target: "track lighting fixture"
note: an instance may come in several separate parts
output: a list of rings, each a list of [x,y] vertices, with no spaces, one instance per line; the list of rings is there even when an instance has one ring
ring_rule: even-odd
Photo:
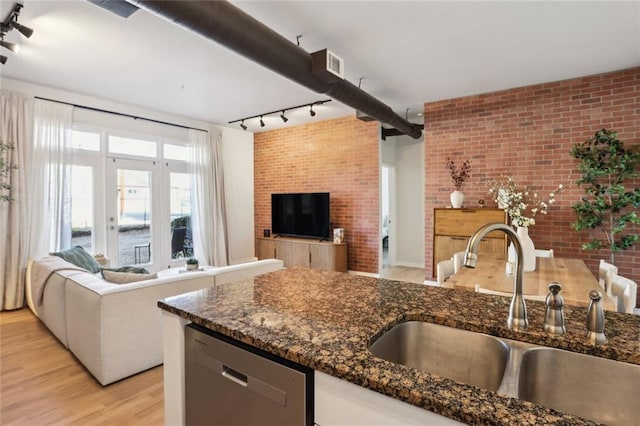
[[[289,121],[289,118],[285,116],[285,112],[293,110],[303,108],[310,107],[310,114],[312,117],[316,115],[316,111],[312,110],[314,106],[323,104],[331,101],[331,99],[327,99],[318,101],[277,110],[252,116],[246,117],[228,122],[228,124],[231,124],[239,122],[242,129],[246,131],[247,127],[244,123],[245,121],[250,119],[259,118],[260,127],[265,127],[266,125],[263,119],[266,116],[279,114],[279,116],[285,124]]]
[[[19,49],[19,45],[18,45],[14,43],[3,41],[4,35],[3,33],[0,39],[0,46],[1,46],[15,53],[18,53]]]
[[[34,32],[34,30],[22,24],[18,23],[18,17],[23,5],[18,3],[13,8],[3,22],[0,22],[0,46],[5,48],[17,54],[19,50],[19,45],[15,43],[4,41],[4,36],[13,29],[18,30],[24,37],[28,38],[32,36]],[[8,58],[5,56],[0,56],[0,63],[5,64]]]
[[[18,23],[18,22],[14,20],[12,21],[11,22],[11,26],[16,29],[24,36],[27,38],[31,37],[34,31],[30,28]],[[17,15],[16,18],[17,20]]]

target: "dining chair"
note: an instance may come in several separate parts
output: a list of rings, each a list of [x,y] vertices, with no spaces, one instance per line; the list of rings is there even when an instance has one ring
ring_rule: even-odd
[[[452,257],[452,259],[454,263],[454,273],[456,273],[463,267],[465,251],[459,251],[461,252],[456,252]]]
[[[611,289],[611,284],[613,279],[618,273],[618,269],[616,266],[601,259],[599,266],[599,284],[609,296],[612,296]]]
[[[505,292],[492,290],[480,287],[480,285],[476,284],[475,288],[475,292],[487,294],[498,295],[508,297],[512,297],[514,293],[510,292]],[[523,294],[523,298],[527,300],[544,301],[546,300],[546,295]]]
[[[444,286],[445,280],[451,276],[455,273],[454,268],[454,261],[450,259],[442,261],[437,264],[437,280],[438,286]]]
[[[634,313],[634,309],[636,304],[637,290],[637,283],[629,279],[619,275],[615,275],[611,283],[611,291],[613,296],[617,297],[617,312]]]
[[[536,257],[547,258],[552,258],[554,257],[554,253],[553,249],[543,250],[545,249],[536,249],[535,252]]]

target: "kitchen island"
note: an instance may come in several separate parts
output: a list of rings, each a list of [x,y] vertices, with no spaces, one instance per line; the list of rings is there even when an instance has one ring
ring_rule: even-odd
[[[586,308],[565,306],[567,334],[560,337],[543,332],[544,303],[528,301],[529,327],[526,332],[515,332],[506,327],[509,298],[346,274],[299,268],[292,268],[169,298],[159,301],[159,307],[163,310],[166,424],[184,423],[184,325],[191,322],[259,349],[313,369],[340,382],[376,392],[393,402],[402,401],[409,411],[419,409],[467,424],[592,424],[585,420],[537,405],[376,358],[368,350],[368,345],[399,322],[417,320],[603,357],[640,365],[640,316],[606,312],[606,332],[610,343],[599,347],[590,346],[585,337]],[[322,425],[321,414],[316,403],[316,419]]]

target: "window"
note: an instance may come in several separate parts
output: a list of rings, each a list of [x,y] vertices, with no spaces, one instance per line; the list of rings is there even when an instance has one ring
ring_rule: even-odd
[[[152,141],[115,136],[111,135],[109,138],[109,145],[108,152],[115,154],[124,154],[126,155],[153,158],[157,158],[157,143]]]
[[[190,155],[189,152],[189,147],[185,145],[178,145],[166,143],[163,146],[164,151],[163,154],[163,158],[171,160],[180,160],[184,161],[188,160]]]
[[[100,135],[99,133],[84,131],[74,130],[72,133],[72,148],[75,149],[93,151],[100,151]]]
[[[71,224],[72,228],[71,241],[72,246],[80,245],[86,250],[91,253],[93,252],[93,230],[94,226],[93,193],[93,168],[90,166],[73,165],[71,173]]]

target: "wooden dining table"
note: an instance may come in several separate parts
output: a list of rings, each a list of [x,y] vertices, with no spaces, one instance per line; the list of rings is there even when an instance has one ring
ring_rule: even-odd
[[[545,296],[548,292],[548,284],[555,281],[560,283],[562,287],[561,294],[565,303],[569,305],[588,306],[589,300],[588,292],[595,288],[603,294],[603,308],[607,310],[616,310],[615,304],[599,285],[598,281],[582,260],[566,258],[547,258],[537,257],[536,262],[536,267],[534,271],[524,273],[523,288],[523,295],[530,295]],[[485,290],[513,293],[514,277],[506,275],[506,255],[492,255],[479,255],[477,263],[475,268],[462,267],[459,271],[446,280],[445,286],[466,290],[475,291],[477,285]]]

